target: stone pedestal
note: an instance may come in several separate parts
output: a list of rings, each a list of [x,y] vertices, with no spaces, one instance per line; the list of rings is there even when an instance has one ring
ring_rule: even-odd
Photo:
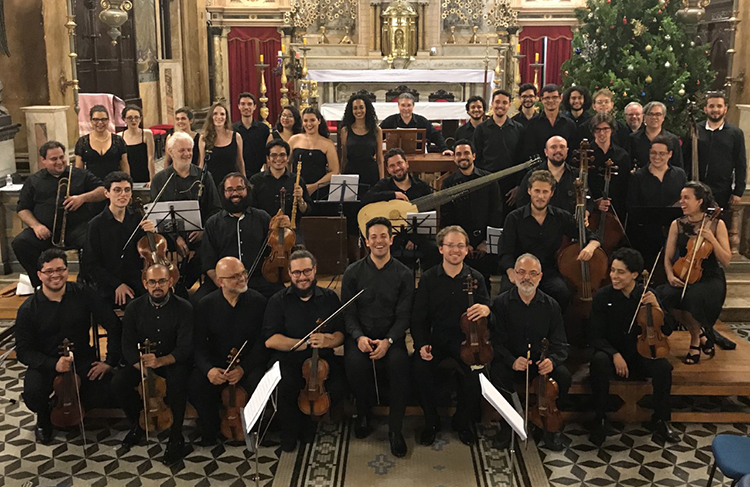
[[[46,142],[52,140],[61,141],[64,145],[68,139],[68,131],[66,115],[69,106],[27,106],[20,109],[25,113],[26,123],[26,133],[29,155],[29,160],[30,174],[33,174],[39,170],[39,148]],[[72,152],[72,148],[68,148],[68,153]]]

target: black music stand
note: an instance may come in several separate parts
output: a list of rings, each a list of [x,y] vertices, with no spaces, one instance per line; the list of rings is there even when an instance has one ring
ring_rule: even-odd
[[[165,201],[159,202],[154,205],[153,210],[147,209],[155,222],[156,227],[163,233],[190,232],[203,230],[199,202],[196,200],[185,200],[183,201]]]

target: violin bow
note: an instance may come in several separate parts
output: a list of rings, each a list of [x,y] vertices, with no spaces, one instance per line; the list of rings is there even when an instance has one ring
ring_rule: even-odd
[[[145,367],[143,363],[143,355],[142,346],[139,342],[138,346],[141,380],[143,407],[143,414],[147,416],[146,384],[145,386]],[[146,440],[148,444],[149,438],[149,425],[147,420],[144,420],[145,432]],[[144,418],[147,419],[147,417]]]
[[[532,344],[528,343],[526,358],[527,359],[525,389],[525,407],[524,426],[524,430],[527,434],[527,438],[524,443],[524,447],[526,448],[528,444],[528,427],[529,405],[529,390],[530,386],[529,381],[529,371],[528,360],[530,360],[531,350],[531,345]]]
[[[378,405],[382,404],[381,403],[380,399],[378,382],[377,377],[376,366],[375,361],[376,360],[372,359],[372,364],[374,380],[376,395]]]
[[[691,257],[687,275],[683,284],[683,288],[681,296],[681,302],[684,297],[688,284],[693,265],[694,260],[698,250],[702,243],[702,232],[705,226],[707,215],[704,215],[701,224],[700,230],[697,236],[693,251]]]
[[[86,436],[84,422],[84,417],[81,403],[81,399],[80,390],[78,384],[78,380],[74,379],[74,384],[78,403],[78,407],[79,413],[81,419],[80,423],[80,427],[83,440],[84,450],[84,457],[86,454],[87,445]],[[77,373],[75,363],[74,355],[72,350],[69,350],[69,355],[72,360],[71,364],[74,377],[77,377]]]
[[[225,374],[231,369],[234,364],[238,359],[238,358],[247,344],[249,340],[245,340],[245,341],[237,353],[230,362],[226,369],[222,373]]]
[[[311,331],[304,337],[297,342],[289,351],[294,351],[305,342],[308,340],[311,335],[315,333],[340,313],[358,298],[367,288],[361,290],[327,318],[319,324]]]
[[[140,223],[148,219],[148,218],[153,211],[156,205],[159,201],[169,182],[171,181],[175,174],[173,171],[155,198],[151,205],[148,212],[145,212],[144,215],[139,223],[135,228],[126,242],[122,249],[121,260],[125,256],[124,252],[133,239],[137,232],[140,227]]]
[[[660,257],[664,248],[662,247],[657,255],[648,278],[644,284],[644,290],[639,300],[638,306],[636,307],[636,311],[632,319],[628,331],[628,335],[631,332],[637,317],[640,306],[643,300],[643,297],[648,289],[649,284],[652,277],[654,273]]]

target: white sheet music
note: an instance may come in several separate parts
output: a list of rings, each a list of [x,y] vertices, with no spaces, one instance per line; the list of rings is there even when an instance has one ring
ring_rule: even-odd
[[[341,196],[343,191],[343,201],[354,201],[358,199],[358,195],[359,175],[345,174],[340,174],[338,175],[332,175],[330,183],[330,191],[328,197],[328,201],[341,201]],[[344,192],[344,182],[346,182],[346,188]]]
[[[489,226],[487,228],[487,235],[488,253],[491,254],[498,255],[500,252],[500,239],[503,233],[503,229]]]
[[[505,420],[519,436],[521,440],[526,440],[527,436],[524,427],[524,422],[522,417],[507,401],[485,376],[483,373],[479,375],[483,397],[489,402],[492,407],[498,411]]]
[[[279,362],[277,360],[273,365],[266,373],[260,382],[243,410],[244,422],[246,429],[248,435],[260,417],[271,395],[281,379],[281,375]]]
[[[423,212],[407,213],[406,220],[408,226],[414,226],[414,218],[416,218],[417,234],[436,235],[437,231],[437,211],[429,211],[427,212]]]

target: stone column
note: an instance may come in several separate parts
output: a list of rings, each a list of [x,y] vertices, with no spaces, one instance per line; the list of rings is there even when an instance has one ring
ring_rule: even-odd
[[[213,27],[210,29],[211,39],[211,45],[213,53],[213,67],[214,75],[213,79],[214,85],[214,101],[227,100],[227,95],[224,90],[225,82],[225,61],[222,46],[222,27]]]
[[[39,170],[39,149],[46,141],[55,140],[65,143],[68,139],[68,129],[66,121],[68,106],[27,106],[21,108],[25,115],[26,138],[28,146],[30,174],[33,174]],[[7,174],[0,169],[0,175]],[[68,148],[68,153],[72,152],[72,148]]]
[[[730,233],[730,242],[733,254],[738,252],[738,251],[746,255],[750,250],[750,229],[744,226],[750,216],[750,211],[748,201],[750,193],[746,190],[743,200],[740,204],[734,206],[733,222],[732,229]],[[739,112],[739,120],[738,125],[745,135],[746,157],[750,158],[750,105],[737,104],[736,107]],[[748,175],[746,183],[750,183],[750,172]]]

